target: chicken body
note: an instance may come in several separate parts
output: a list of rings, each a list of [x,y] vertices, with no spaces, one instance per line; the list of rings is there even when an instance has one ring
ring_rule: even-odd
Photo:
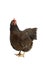
[[[20,31],[16,23],[16,25],[15,25],[11,23],[10,26],[10,41],[13,48],[18,51],[22,51],[26,52],[30,50],[32,46],[34,38],[35,40],[36,38],[36,32],[37,28],[33,28],[25,29],[24,31]],[[14,21],[13,19],[12,23]]]

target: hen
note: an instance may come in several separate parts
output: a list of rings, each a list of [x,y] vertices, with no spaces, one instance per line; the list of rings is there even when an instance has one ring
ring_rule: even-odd
[[[24,52],[22,55],[21,52],[21,51],[26,52],[30,50],[32,48],[33,40],[36,39],[36,34],[37,28],[30,28],[26,29],[23,31],[19,30],[18,25],[17,27],[17,23],[15,19],[13,19],[10,24],[10,41],[12,46],[15,50],[19,51],[19,53],[15,55],[20,56],[24,56]]]

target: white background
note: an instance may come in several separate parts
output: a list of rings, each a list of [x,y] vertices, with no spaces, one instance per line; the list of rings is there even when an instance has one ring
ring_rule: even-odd
[[[0,0],[0,65],[27,65],[25,64],[30,65],[43,65],[43,0]],[[30,28],[31,26],[31,28],[35,27],[39,28],[37,30],[37,40],[32,41],[34,42],[33,45],[32,49],[28,52],[25,53],[25,57],[23,58],[24,57],[19,57],[15,56],[15,53],[17,53],[17,51],[13,49],[11,45],[10,44],[10,38],[9,40],[10,36],[10,23],[13,18],[14,18],[17,20],[18,28],[19,26],[20,30],[24,30],[26,28]]]

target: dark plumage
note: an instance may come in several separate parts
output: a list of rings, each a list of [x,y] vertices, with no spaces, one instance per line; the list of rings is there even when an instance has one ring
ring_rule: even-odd
[[[36,39],[36,32],[37,28],[33,28],[25,29],[24,31],[20,31],[18,27],[15,19],[11,21],[10,28],[10,40],[12,47],[16,50],[20,51],[19,54],[15,54],[20,56],[21,55],[21,51],[27,52],[28,51],[31,49],[33,42],[34,39]]]

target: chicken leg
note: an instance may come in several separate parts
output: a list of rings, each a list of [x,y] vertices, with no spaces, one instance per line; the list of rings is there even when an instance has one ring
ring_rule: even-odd
[[[14,54],[19,57],[24,57],[25,51],[22,55],[21,52],[20,50],[18,54]]]

